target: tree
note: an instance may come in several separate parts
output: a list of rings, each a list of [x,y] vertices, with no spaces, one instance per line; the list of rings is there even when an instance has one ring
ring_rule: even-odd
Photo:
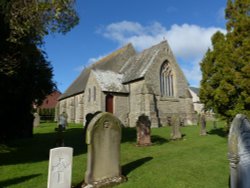
[[[205,105],[205,110],[212,110],[217,113],[230,122],[237,113],[243,113],[249,116],[250,114],[250,32],[250,0],[228,0],[227,6],[225,10],[227,22],[227,32],[225,35],[219,32],[215,33],[212,38],[212,44],[213,48],[207,51],[201,63],[202,78],[201,82],[200,99]]]
[[[0,102],[1,106],[0,111],[1,128],[0,135],[0,141],[13,137],[21,137],[32,136],[32,123],[33,119],[31,114],[32,106],[34,102],[39,105],[47,95],[51,93],[55,89],[56,85],[53,80],[53,69],[51,65],[47,60],[46,53],[39,48],[43,43],[43,37],[52,32],[65,33],[78,23],[78,18],[74,9],[74,0],[59,0],[50,2],[31,0],[2,0],[0,3],[0,58]]]

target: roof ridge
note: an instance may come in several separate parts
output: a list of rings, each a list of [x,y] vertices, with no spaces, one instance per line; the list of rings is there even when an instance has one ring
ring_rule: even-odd
[[[132,48],[134,49],[133,45],[131,44],[133,43],[129,43],[125,45],[110,53],[99,60],[90,65],[89,68],[92,68],[90,69],[94,68],[100,64],[109,60],[113,58],[127,50],[127,49]]]

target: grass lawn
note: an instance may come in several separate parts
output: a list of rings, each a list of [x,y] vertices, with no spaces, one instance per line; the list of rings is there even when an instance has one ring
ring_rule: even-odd
[[[132,128],[124,128],[122,133],[121,158],[122,174],[128,177],[128,181],[117,186],[119,188],[224,188],[228,187],[229,167],[229,163],[227,159],[227,138],[222,129],[222,123],[219,123],[215,130],[210,123],[207,127],[208,136],[200,136],[199,131],[200,127],[194,126],[182,127],[181,131],[184,136],[183,140],[175,141],[170,140],[171,127],[165,127],[152,129],[152,139],[153,145],[149,147],[135,147],[136,137],[136,131]],[[15,140],[0,146],[0,188],[46,188],[47,184],[49,149],[55,147],[56,134],[54,130],[57,124],[51,123],[45,123],[34,129],[34,138]],[[74,148],[72,184],[75,187],[83,180],[86,169],[87,153],[87,147],[83,138],[81,125],[74,124],[70,124],[65,133],[65,145]]]

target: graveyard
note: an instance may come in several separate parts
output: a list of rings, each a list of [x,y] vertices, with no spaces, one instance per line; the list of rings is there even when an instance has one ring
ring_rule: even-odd
[[[162,188],[166,187],[177,188],[187,187],[198,188],[203,187],[208,188],[221,187],[219,188],[228,187],[229,175],[228,147],[227,145],[228,139],[227,135],[223,130],[225,122],[220,121],[215,128],[212,122],[207,122],[207,132],[206,136],[201,136],[200,131],[201,127],[196,125],[180,127],[180,131],[182,135],[181,139],[171,139],[172,128],[167,125],[159,128],[151,128],[151,144],[148,146],[138,146],[136,128],[122,128],[120,151],[120,156],[121,174],[126,177],[127,181],[115,186],[120,188],[131,187],[151,187]],[[49,151],[56,146],[57,133],[55,131],[56,123],[43,123],[34,129],[34,137],[18,140],[14,140],[0,146],[0,187],[17,188],[27,188],[31,187],[42,188],[46,187],[48,175],[49,157]],[[83,133],[83,129],[81,124],[69,124],[64,134],[64,143],[66,147],[73,147],[72,180],[72,187],[80,187],[84,181],[87,168],[87,145]]]

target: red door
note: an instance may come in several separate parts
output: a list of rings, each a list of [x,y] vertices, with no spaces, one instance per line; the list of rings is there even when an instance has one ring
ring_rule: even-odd
[[[113,95],[108,94],[106,97],[106,112],[114,113],[113,112]]]

